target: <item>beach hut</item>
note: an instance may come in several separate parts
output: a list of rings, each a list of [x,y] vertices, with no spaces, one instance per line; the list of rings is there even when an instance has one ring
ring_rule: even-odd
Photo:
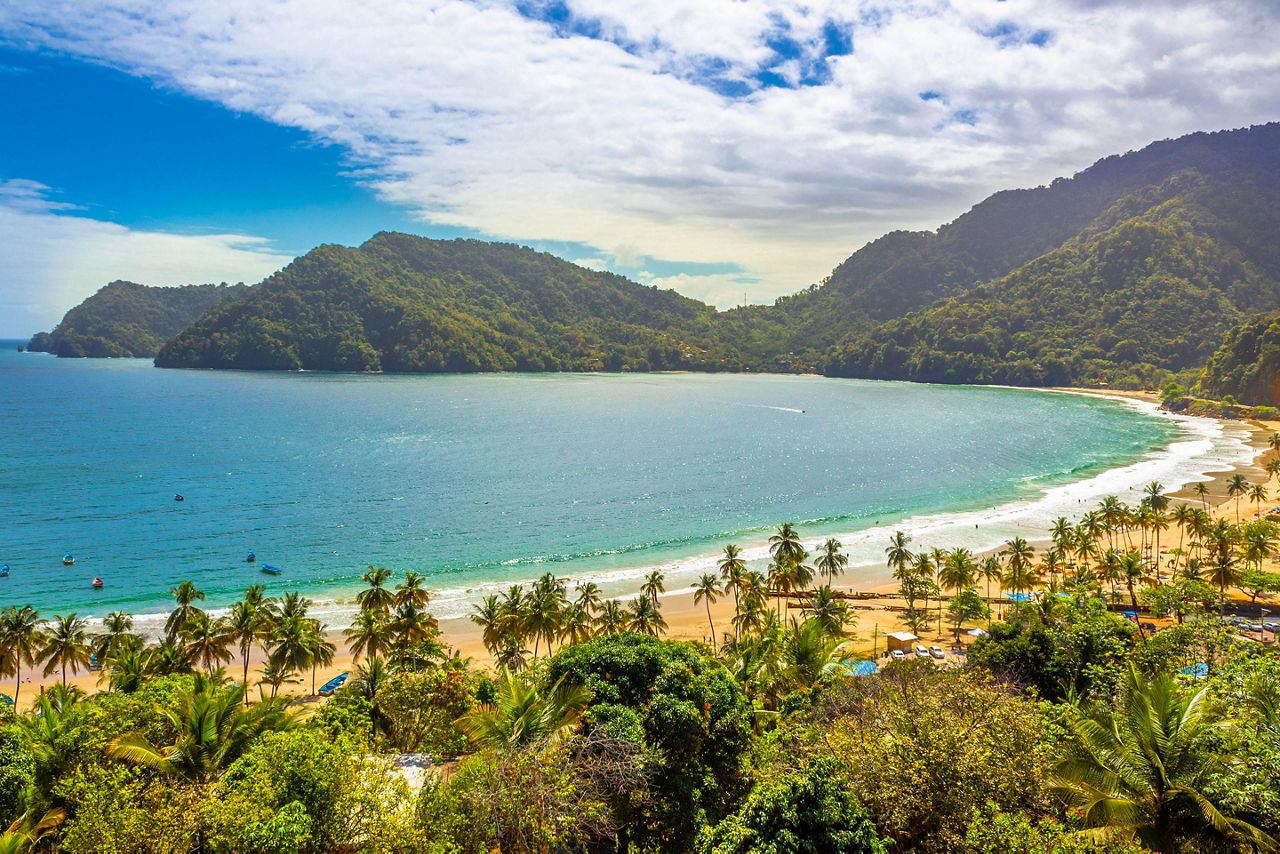
[[[989,633],[985,630],[980,628],[975,628],[967,631],[966,634],[974,638],[987,637]]]
[[[887,647],[889,651],[897,650],[901,650],[905,652],[910,652],[913,643],[920,639],[912,633],[903,631],[891,633],[886,635]]]

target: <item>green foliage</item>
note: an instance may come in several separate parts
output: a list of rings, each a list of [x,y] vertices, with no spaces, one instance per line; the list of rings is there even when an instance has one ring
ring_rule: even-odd
[[[1044,815],[1049,806],[1044,789],[1044,759],[1048,743],[1047,727],[1034,703],[999,691],[981,675],[934,668],[923,662],[902,662],[883,669],[876,679],[851,679],[829,688],[815,705],[802,736],[820,756],[829,751],[838,761],[851,791],[870,813],[882,838],[900,851],[955,852],[965,851],[964,832],[974,806],[990,799],[1004,809]]]
[[[1003,812],[992,803],[987,803],[983,809],[975,812],[967,830],[966,843],[971,854],[1143,854],[1147,849],[1132,840],[1105,840],[1079,834],[1077,828],[1066,826],[1053,819],[1032,820],[1024,814]]]
[[[1231,329],[1218,349],[1208,361],[1200,384],[1206,393],[1222,398],[1231,397],[1247,404],[1260,404],[1272,407],[1280,403],[1280,321],[1280,314],[1273,312],[1252,317]]]
[[[6,828],[20,817],[27,807],[25,800],[27,787],[33,782],[35,763],[26,741],[18,728],[10,724],[0,727],[0,827]]]
[[[988,637],[980,638],[969,651],[969,661],[1000,677],[1013,679],[1034,687],[1046,699],[1059,701],[1069,695],[1086,696],[1098,686],[1107,691],[1115,681],[1133,644],[1134,625],[1104,610],[1099,599],[1078,597],[1069,604],[1057,607],[1047,613],[1036,605],[1026,604],[1018,606],[1006,621],[992,626]]]
[[[59,850],[75,854],[96,854],[144,852],[163,853],[192,850],[202,827],[196,818],[201,797],[199,790],[152,785],[138,773],[119,764],[106,767],[89,761],[80,765],[59,784],[58,798],[73,806],[73,814],[64,826]]]
[[[377,704],[390,723],[391,738],[398,752],[454,755],[462,752],[466,745],[466,737],[453,723],[476,704],[476,680],[460,670],[433,668],[421,673],[404,671],[393,674],[377,690]]]
[[[586,716],[588,729],[635,743],[645,752],[652,798],[638,808],[615,802],[625,837],[638,845],[677,851],[693,837],[702,823],[717,821],[727,814],[747,786],[744,764],[752,730],[750,705],[742,691],[724,668],[704,658],[693,644],[660,641],[644,635],[626,634],[599,638],[561,650],[551,662],[547,678],[553,683],[563,677],[569,683],[589,687],[593,697]]]
[[[826,759],[803,773],[768,778],[757,784],[740,809],[700,835],[697,846],[698,854],[822,854],[829,852],[884,854],[885,847],[876,834],[874,825],[852,795],[846,782],[838,776],[836,763]]]
[[[29,341],[28,348],[34,352],[50,352],[62,357],[153,357],[166,340],[186,328],[208,309],[220,301],[238,296],[246,290],[245,285],[192,285],[180,287],[149,287],[125,281],[115,281],[105,286],[67,313],[51,333],[40,333]]]

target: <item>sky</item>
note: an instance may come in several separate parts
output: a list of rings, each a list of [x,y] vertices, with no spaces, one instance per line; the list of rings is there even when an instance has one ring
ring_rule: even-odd
[[[723,306],[770,300],[820,281],[852,251],[889,230],[936,228],[999,189],[1040,185],[1156,139],[1280,120],[1280,8],[1275,0],[1002,0],[366,0],[5,0],[0,5],[0,337],[24,337],[52,326],[68,308],[114,278],[159,285],[260,280],[319,243],[358,244],[384,228],[441,238],[471,237],[520,243]]]

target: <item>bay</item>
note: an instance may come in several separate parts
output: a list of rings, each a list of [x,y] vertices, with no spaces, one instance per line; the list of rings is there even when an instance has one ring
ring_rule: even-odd
[[[263,582],[276,592],[296,589],[341,611],[370,563],[427,575],[441,616],[460,613],[485,591],[544,573],[600,579],[614,594],[634,589],[641,569],[659,565],[670,573],[669,591],[707,568],[724,542],[739,542],[759,561],[770,530],[784,520],[798,523],[806,542],[840,534],[854,553],[851,586],[883,575],[882,548],[892,526],[908,526],[922,545],[984,545],[1013,531],[1028,531],[1104,490],[1130,494],[1148,479],[1186,480],[1247,455],[1241,432],[1214,422],[1163,417],[1122,401],[1006,388],[935,386],[773,375],[339,375],[158,370],[143,360],[63,360],[0,348],[0,559],[13,573],[0,582],[0,605],[28,603],[48,613],[163,612],[171,585],[193,578],[215,608],[229,604],[248,584]],[[247,551],[284,572],[272,578],[244,560]],[[62,566],[63,552],[74,553],[75,566]]]

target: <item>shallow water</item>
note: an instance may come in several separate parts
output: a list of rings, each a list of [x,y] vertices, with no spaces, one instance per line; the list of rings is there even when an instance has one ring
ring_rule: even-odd
[[[850,544],[855,566],[846,585],[883,574],[883,541],[894,526],[908,526],[922,545],[989,545],[1013,533],[1041,533],[1048,520],[1107,492],[1124,493],[1156,477],[1170,486],[1247,454],[1238,429],[1156,415],[1120,401],[1012,389],[934,386],[771,375],[353,375],[164,371],[139,360],[59,360],[0,348],[0,562],[12,565],[12,577],[0,580],[0,604],[29,603],[46,612],[164,611],[170,586],[194,578],[214,607],[228,604],[250,582],[303,591],[318,600],[346,602],[367,564],[417,570],[430,578],[440,616],[460,612],[488,587],[549,572],[600,577],[614,591],[634,589],[637,569],[662,564],[671,574],[669,591],[700,570],[726,541],[740,542],[757,558],[772,526],[798,521],[807,540],[840,533]],[[248,550],[284,572],[271,578],[243,560]],[[69,550],[77,563],[66,569],[59,558]],[[95,575],[107,581],[102,591],[88,586]]]

